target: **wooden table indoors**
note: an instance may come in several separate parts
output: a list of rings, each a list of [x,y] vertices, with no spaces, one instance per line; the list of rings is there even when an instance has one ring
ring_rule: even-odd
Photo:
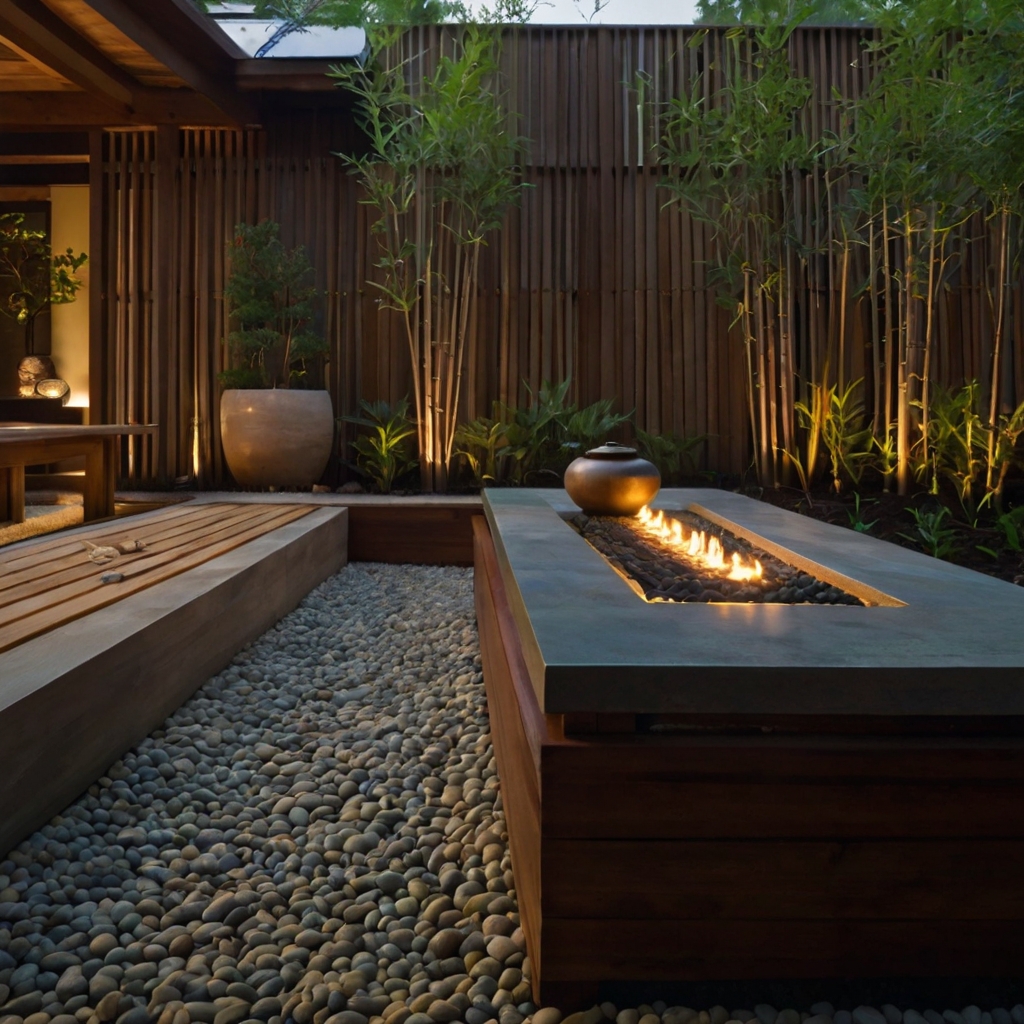
[[[68,458],[85,455],[84,522],[113,516],[117,458],[118,437],[130,435],[138,436],[155,434],[157,425],[24,425],[0,427],[0,521],[23,522],[25,517],[25,466],[53,462]]]

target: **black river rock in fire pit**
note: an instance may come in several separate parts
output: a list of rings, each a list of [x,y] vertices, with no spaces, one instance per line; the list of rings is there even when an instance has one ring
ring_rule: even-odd
[[[790,565],[743,539],[691,512],[674,512],[665,520],[677,540],[663,541],[637,518],[576,516],[570,523],[620,573],[637,584],[648,601],[810,604],[862,606],[863,602],[856,597]],[[701,559],[687,554],[688,544],[678,542],[680,535],[686,542],[693,533],[704,533],[705,538],[716,538],[722,549],[724,569],[708,569]],[[750,575],[749,579],[729,579],[730,570],[737,576]],[[756,565],[760,567],[760,576],[746,571]]]

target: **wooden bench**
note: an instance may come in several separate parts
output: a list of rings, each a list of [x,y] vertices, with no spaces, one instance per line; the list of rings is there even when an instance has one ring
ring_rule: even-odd
[[[345,508],[305,504],[220,503],[186,504],[19,544],[0,552],[0,850],[5,852],[84,792],[121,754],[152,731],[248,643],[274,625],[316,586],[346,564],[347,512]],[[84,542],[111,547],[130,538],[146,545],[101,565],[90,560]],[[104,585],[102,575],[116,572],[124,578]]]
[[[0,521],[23,522],[25,517],[25,467],[29,465],[55,462],[66,458],[85,456],[84,522],[113,516],[117,458],[117,441],[120,436],[153,435],[157,429],[157,425],[101,425],[79,426],[57,425],[0,426]]]
[[[153,516],[135,517],[42,541],[0,553],[0,652],[187,571],[237,547],[310,514],[316,505],[213,504],[181,504]],[[139,548],[98,564],[90,558],[89,545],[110,548],[131,539]],[[113,584],[104,584],[101,578],[105,571],[117,572],[124,578]]]

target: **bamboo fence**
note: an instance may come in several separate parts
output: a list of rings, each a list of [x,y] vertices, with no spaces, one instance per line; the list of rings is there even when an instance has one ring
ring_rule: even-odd
[[[529,187],[481,256],[478,355],[469,367],[463,415],[489,414],[492,401],[521,404],[543,380],[573,379],[573,397],[584,404],[609,396],[645,430],[707,436],[703,466],[728,475],[744,472],[751,460],[743,345],[708,278],[714,243],[709,228],[668,207],[655,152],[662,104],[701,71],[712,91],[724,38],[711,30],[693,47],[690,27],[537,27],[508,33],[503,54],[515,130],[527,140],[522,174]],[[94,327],[92,402],[94,420],[157,421],[162,427],[160,442],[134,442],[122,468],[127,482],[140,485],[191,478],[206,487],[225,480],[219,442],[219,371],[224,367],[226,243],[238,221],[278,220],[286,245],[305,245],[324,294],[320,324],[332,347],[324,378],[339,416],[355,412],[360,398],[397,400],[412,390],[406,344],[398,315],[379,308],[370,211],[360,204],[358,185],[332,153],[360,144],[349,111],[323,109],[289,112],[253,131],[175,129],[103,133],[94,142],[94,209],[101,210],[91,250],[100,254]],[[846,380],[866,378],[870,411],[876,374],[867,294],[840,297],[842,284],[829,244],[824,181],[815,173],[795,183],[801,256],[794,305],[794,348],[797,378],[814,380],[823,347],[845,317],[842,373]],[[940,307],[933,379],[951,386],[990,376],[992,324],[986,295],[987,249],[966,245]],[[807,132],[837,131],[841,114],[834,93],[856,98],[867,81],[860,29],[802,28],[792,37],[793,70],[811,79],[815,93],[803,115]],[[1016,282],[1004,346],[1004,407],[1024,401],[1024,311]],[[451,40],[445,28],[412,29],[404,41],[413,65],[431,66]],[[867,279],[867,256],[855,252],[851,282]]]

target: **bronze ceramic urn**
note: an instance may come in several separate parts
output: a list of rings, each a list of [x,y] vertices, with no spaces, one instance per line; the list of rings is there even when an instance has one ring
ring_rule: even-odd
[[[609,442],[572,461],[564,476],[564,486],[570,498],[586,513],[592,515],[633,516],[657,494],[661,481],[659,470],[649,461],[639,457],[635,449],[613,442]]]

